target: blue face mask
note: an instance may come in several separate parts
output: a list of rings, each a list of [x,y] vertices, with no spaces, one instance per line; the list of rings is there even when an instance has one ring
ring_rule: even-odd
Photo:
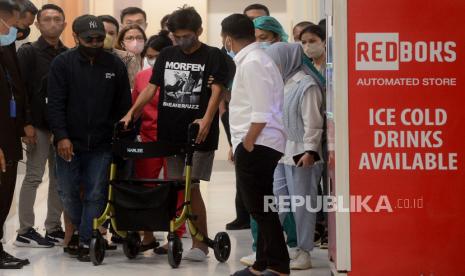
[[[228,56],[230,56],[233,60],[235,56],[236,54],[232,51],[233,50],[229,51],[226,49]]]
[[[265,49],[269,48],[272,44],[271,42],[259,42],[259,45],[261,49]]]
[[[0,35],[0,46],[6,46],[10,45],[16,41],[17,35],[17,29],[14,27],[9,27],[9,33],[5,35]],[[7,26],[9,26],[2,20],[1,20],[4,25]]]
[[[230,56],[233,60],[236,55],[237,54],[233,52],[232,47],[231,50],[228,50],[225,44],[224,46],[226,51],[229,57]]]

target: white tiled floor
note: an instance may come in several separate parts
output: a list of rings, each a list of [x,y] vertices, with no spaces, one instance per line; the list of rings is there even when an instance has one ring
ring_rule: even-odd
[[[189,276],[226,275],[243,268],[239,262],[240,257],[251,254],[251,243],[250,230],[229,232],[232,245],[231,256],[227,263],[221,264],[215,260],[212,250],[207,263],[194,263],[183,261],[178,269],[171,269],[166,258],[147,253],[133,260],[127,260],[120,247],[117,251],[107,252],[103,265],[96,267],[88,263],[81,263],[74,259],[62,254],[62,248],[44,249],[34,249],[16,248],[12,243],[15,237],[15,231],[18,226],[18,220],[15,201],[10,216],[6,224],[6,237],[7,243],[5,247],[8,251],[20,257],[29,258],[32,264],[18,271],[0,271],[0,276],[20,276],[39,275],[50,276],[97,275],[101,276],[106,275],[116,276],[123,275],[139,276],[146,275],[184,275]],[[207,207],[209,232],[211,236],[220,231],[224,231],[225,224],[234,218],[234,206],[235,184],[233,168],[221,162],[215,166],[211,184],[202,184],[202,190]],[[292,275],[325,276],[330,275],[329,263],[326,250],[315,249],[312,255],[314,268],[306,271],[292,272]],[[40,231],[42,232],[46,206],[45,201],[47,185],[43,185],[39,189],[35,207],[36,213],[36,224],[41,227]],[[184,250],[190,248],[191,239],[183,239]],[[23,177],[22,173],[19,178],[15,198],[17,200],[18,189]]]

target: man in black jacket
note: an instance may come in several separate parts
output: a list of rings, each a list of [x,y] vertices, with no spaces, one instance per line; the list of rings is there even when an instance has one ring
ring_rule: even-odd
[[[24,135],[24,104],[25,92],[22,85],[14,43],[16,39],[16,33],[17,29],[13,26],[17,21],[19,17],[19,7],[14,1],[8,0],[0,0],[0,170],[0,239],[3,239],[3,227],[9,212],[13,197],[16,181],[18,161],[22,159],[22,150],[20,137]],[[0,269],[17,269],[21,268],[25,265],[29,264],[29,260],[21,260],[14,257],[5,252],[0,242]]]
[[[96,16],[84,15],[77,18],[73,23],[73,34],[79,46],[60,55],[52,62],[48,80],[48,108],[49,122],[57,147],[57,170],[58,190],[66,212],[69,216],[75,228],[79,230],[79,261],[90,261],[89,254],[89,245],[92,233],[92,220],[102,214],[105,205],[109,166],[111,159],[111,142],[113,126],[129,109],[131,105],[130,88],[126,68],[119,58],[103,50],[105,35],[104,25]],[[80,196],[81,183],[84,191],[83,200]]]
[[[61,244],[64,239],[64,233],[61,226],[61,217],[63,209],[56,187],[56,179],[54,171],[55,163],[55,151],[52,142],[52,135],[49,129],[46,117],[47,93],[47,80],[50,64],[55,57],[67,49],[59,39],[66,25],[64,13],[60,7],[52,4],[47,4],[38,12],[36,26],[42,34],[36,42],[24,44],[18,51],[18,58],[24,84],[28,93],[27,104],[31,113],[27,117],[26,136],[23,141],[27,144],[27,151],[26,174],[21,187],[18,212],[19,224],[18,235],[15,242],[15,246],[26,247],[52,247]],[[47,202],[47,214],[45,222],[46,238],[42,237],[34,228],[34,204],[38,187],[42,182],[47,160],[49,168],[49,188]]]

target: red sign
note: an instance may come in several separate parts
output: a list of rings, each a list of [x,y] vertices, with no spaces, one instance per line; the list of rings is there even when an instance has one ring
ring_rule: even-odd
[[[351,258],[352,270],[349,275],[359,276],[406,275],[440,276],[465,275],[464,253],[465,247],[465,40],[464,21],[465,1],[455,0],[369,0],[348,0],[349,107],[350,195],[365,198],[365,207],[351,213]]]

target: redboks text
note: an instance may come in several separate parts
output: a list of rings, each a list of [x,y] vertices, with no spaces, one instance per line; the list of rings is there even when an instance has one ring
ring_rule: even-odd
[[[417,62],[418,63],[448,63],[455,62],[457,58],[456,48],[457,48],[456,42],[452,41],[401,41],[399,38],[399,33],[356,33],[356,70],[399,70],[401,63]]]

